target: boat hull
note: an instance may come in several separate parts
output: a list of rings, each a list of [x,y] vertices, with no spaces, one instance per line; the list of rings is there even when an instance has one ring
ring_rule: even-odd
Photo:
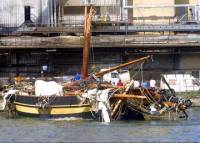
[[[147,114],[143,114],[145,120],[180,120],[180,118],[177,113],[178,112],[173,111],[175,112],[172,111],[168,111],[170,112],[166,112],[160,115],[155,115]]]
[[[80,104],[80,99],[76,96],[62,96],[44,98],[44,97],[24,96],[16,96],[14,102],[15,108],[18,114],[27,116],[36,117],[74,117],[85,118],[89,119],[92,118],[91,109],[89,104]]]

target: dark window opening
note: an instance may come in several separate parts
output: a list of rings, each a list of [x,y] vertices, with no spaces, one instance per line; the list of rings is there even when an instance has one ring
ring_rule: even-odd
[[[25,14],[25,23],[27,21],[31,21],[31,10],[30,6],[25,6],[24,10]]]
[[[192,73],[191,73],[193,77],[198,78],[199,78],[199,71],[192,71]]]

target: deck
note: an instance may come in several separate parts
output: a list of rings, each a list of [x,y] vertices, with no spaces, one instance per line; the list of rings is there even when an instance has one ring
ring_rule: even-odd
[[[176,32],[199,32],[200,30],[200,25],[198,24],[181,24],[161,25],[119,25],[115,24],[117,25],[94,25],[92,30],[94,34],[95,33],[125,33],[144,32],[161,32],[165,31]],[[47,34],[60,33],[58,34],[67,33],[83,33],[83,26],[81,25],[64,25],[66,26],[48,27],[27,27],[23,26],[17,27],[0,27],[0,35],[11,35],[30,34],[36,34],[40,33]]]

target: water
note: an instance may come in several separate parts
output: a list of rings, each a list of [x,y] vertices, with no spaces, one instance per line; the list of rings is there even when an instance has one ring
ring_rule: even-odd
[[[25,118],[23,117],[15,119],[6,119],[4,116],[0,115],[0,142],[200,142],[200,108],[193,108],[188,111],[190,117],[188,120],[170,121],[127,121],[129,122],[122,121],[116,121],[109,124],[102,123],[93,121],[86,120],[75,120],[72,118],[59,119],[55,120],[50,120],[31,118]]]

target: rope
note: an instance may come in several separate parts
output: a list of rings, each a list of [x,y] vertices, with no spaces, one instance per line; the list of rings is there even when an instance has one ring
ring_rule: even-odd
[[[135,74],[131,77],[131,80],[132,78],[133,80],[140,71],[141,78],[142,80],[141,80],[143,84],[143,67],[144,62],[140,64],[140,68],[138,65],[137,69],[138,69]]]
[[[96,117],[90,107],[90,111],[93,118],[96,119]]]
[[[120,104],[119,108],[118,106],[118,112],[115,114],[114,119],[117,120],[119,119],[121,111],[122,111],[123,104]]]
[[[94,55],[94,49],[92,44],[91,49],[92,61],[93,64],[95,60]]]
[[[148,95],[150,99],[152,99],[155,104],[160,105],[158,103],[149,91],[148,89],[143,89],[146,90]],[[151,97],[150,98],[150,96],[151,96]]]
[[[150,113],[139,111],[139,110],[132,107],[133,106],[128,106],[128,107],[137,112],[141,114],[145,114],[149,115]]]
[[[151,101],[149,97],[144,93],[144,89],[143,88],[139,88],[139,90],[140,90],[142,94],[146,96],[148,100],[147,100],[150,104],[151,102]]]
[[[54,98],[50,100],[50,97],[48,98],[49,104],[50,106],[52,102],[53,104],[53,102],[56,98],[56,95],[52,95],[54,96],[50,96],[52,97]]]
[[[146,109],[147,109],[147,107],[141,104],[142,100],[140,103],[136,102],[132,103],[134,102],[127,102],[130,104],[130,103],[136,106],[136,107],[140,107]],[[129,106],[130,106],[131,105],[129,105]]]
[[[141,74],[142,84],[143,82],[143,67],[144,61],[141,65]]]
[[[92,66],[95,66],[93,67],[92,68],[93,71],[91,72],[95,72],[96,70],[96,66],[94,64],[95,60],[94,51],[94,47],[92,46],[94,46],[92,42],[91,44],[91,48],[90,49],[92,50],[90,50],[92,58]],[[92,37],[90,38],[92,39]],[[90,40],[92,41],[94,40]]]
[[[135,70],[136,69],[138,69],[134,75],[132,76],[132,80],[141,70],[141,63],[140,65],[138,64],[137,63],[138,67],[136,66]]]
[[[49,104],[49,97],[45,96],[42,96],[37,99],[39,100],[37,104],[43,109],[45,109],[47,104],[48,106]]]

